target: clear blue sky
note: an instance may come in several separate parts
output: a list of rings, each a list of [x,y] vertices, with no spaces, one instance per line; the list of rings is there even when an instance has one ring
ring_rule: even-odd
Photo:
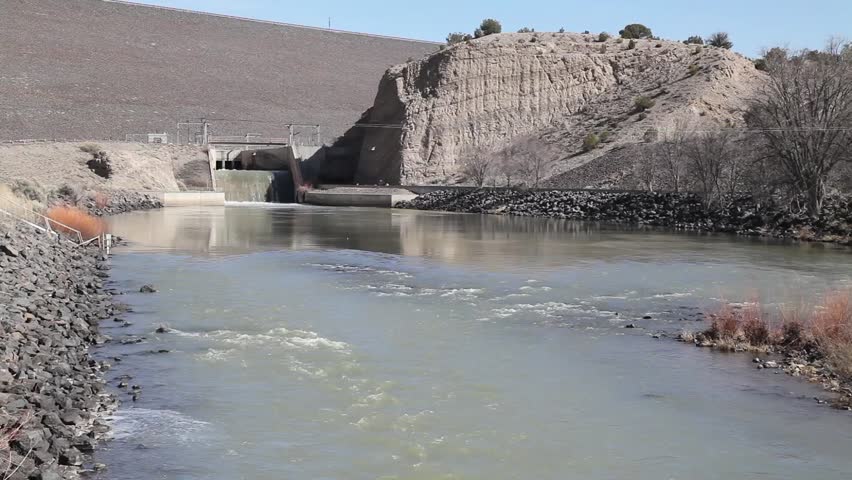
[[[569,31],[616,32],[627,23],[645,23],[658,36],[669,39],[682,39],[694,34],[706,36],[715,31],[722,30],[729,32],[735,44],[734,49],[749,56],[757,56],[763,48],[780,45],[795,48],[820,48],[832,34],[852,39],[852,0],[514,0],[471,1],[467,0],[394,1],[384,0],[316,0],[305,2],[269,0],[150,0],[137,2],[321,27],[326,27],[331,16],[332,27],[338,29],[427,40],[442,41],[450,31],[472,31],[484,17],[492,17],[502,21],[505,31],[514,31],[526,25],[540,31],[555,31],[562,27]]]

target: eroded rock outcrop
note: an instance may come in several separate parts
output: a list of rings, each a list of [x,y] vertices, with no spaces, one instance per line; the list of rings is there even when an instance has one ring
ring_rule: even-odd
[[[763,76],[748,59],[727,50],[654,40],[638,40],[634,48],[617,38],[598,43],[593,35],[544,33],[494,35],[453,46],[420,60],[390,68],[382,79],[368,122],[383,127],[368,129],[363,142],[356,181],[364,183],[384,182],[410,184],[453,181],[463,159],[476,153],[494,154],[512,145],[523,154],[547,158],[550,177],[585,164],[626,145],[641,143],[645,132],[652,127],[660,129],[683,123],[734,125],[741,123],[745,100],[763,83]],[[603,147],[583,154],[582,139],[591,132],[607,137]],[[647,112],[637,112],[634,101],[639,95],[654,99],[655,106]]]

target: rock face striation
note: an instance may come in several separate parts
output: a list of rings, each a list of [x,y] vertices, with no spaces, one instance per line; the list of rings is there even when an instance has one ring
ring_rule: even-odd
[[[740,125],[746,98],[762,85],[765,78],[748,59],[727,50],[659,40],[637,40],[633,49],[626,40],[610,39],[599,43],[596,35],[548,33],[497,34],[451,46],[423,59],[392,67],[383,76],[367,122],[377,126],[365,130],[356,181],[364,183],[384,182],[410,184],[456,181],[461,161],[473,155],[498,155],[511,146],[513,155],[544,159],[548,176],[554,176],[590,162],[624,146],[643,142],[644,133],[653,127],[659,130],[690,124]],[[592,133],[603,137],[602,147],[587,153],[582,152],[583,138]],[[653,99],[654,107],[640,113],[634,101],[642,95]]]

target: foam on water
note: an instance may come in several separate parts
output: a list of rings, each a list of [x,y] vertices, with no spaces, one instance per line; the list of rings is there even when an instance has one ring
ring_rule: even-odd
[[[181,443],[189,443],[203,440],[205,431],[209,429],[210,423],[194,419],[177,411],[167,410],[155,410],[140,408],[129,408],[119,410],[109,418],[113,428],[112,437],[117,440],[126,439],[132,439],[140,443],[161,442],[175,440]]]

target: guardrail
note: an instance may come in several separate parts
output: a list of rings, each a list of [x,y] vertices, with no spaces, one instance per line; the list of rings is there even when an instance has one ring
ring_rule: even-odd
[[[0,199],[0,213],[26,224],[38,230],[62,239],[62,233],[69,235],[74,239],[64,239],[78,246],[84,246],[97,243],[100,249],[104,251],[108,254],[111,247],[112,239],[110,234],[102,233],[88,239],[85,239],[82,232],[61,222],[57,221],[37,212],[26,206],[7,198]]]

